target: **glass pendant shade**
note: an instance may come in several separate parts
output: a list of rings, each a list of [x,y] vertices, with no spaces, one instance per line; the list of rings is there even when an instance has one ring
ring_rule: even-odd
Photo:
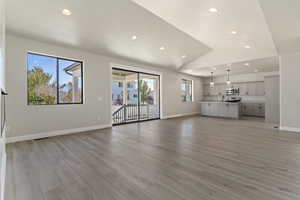
[[[213,88],[214,87],[214,83],[213,72],[211,72],[210,83],[210,87]]]
[[[231,83],[229,74],[230,72],[229,68],[227,71],[227,82],[226,80],[227,85],[230,85]]]

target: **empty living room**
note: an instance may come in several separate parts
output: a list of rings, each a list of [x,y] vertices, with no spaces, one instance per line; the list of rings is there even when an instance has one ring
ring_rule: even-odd
[[[300,1],[295,0],[78,0],[0,0],[0,200],[300,200],[300,85],[300,26]]]

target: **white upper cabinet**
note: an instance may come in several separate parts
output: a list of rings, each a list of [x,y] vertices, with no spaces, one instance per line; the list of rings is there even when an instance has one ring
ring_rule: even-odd
[[[240,95],[243,96],[264,96],[265,94],[265,89],[264,82],[262,81],[258,82],[253,82],[237,83],[233,83],[233,87],[235,88],[239,88],[240,90]],[[227,86],[225,82],[224,84],[215,84],[213,88],[211,88],[209,84],[205,84],[204,87],[204,96],[211,96],[222,95],[226,95],[226,90]]]
[[[256,96],[256,92],[255,94],[256,88],[256,83],[254,82],[249,82],[251,83],[247,83],[248,87],[248,91],[247,95],[250,96]]]
[[[239,83],[238,82],[237,87],[240,88],[240,94],[241,96],[245,96],[248,95],[248,90],[247,83]]]
[[[264,96],[265,94],[265,86],[264,82],[257,82],[256,85],[255,92],[256,96]]]

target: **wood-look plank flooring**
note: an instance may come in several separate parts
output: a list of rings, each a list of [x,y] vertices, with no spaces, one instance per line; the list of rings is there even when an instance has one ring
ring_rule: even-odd
[[[113,128],[45,139],[18,143],[8,145],[7,161],[6,200],[280,200],[300,200],[300,134],[279,131],[260,121],[215,119],[194,116],[166,120],[150,121],[142,123],[117,126]]]

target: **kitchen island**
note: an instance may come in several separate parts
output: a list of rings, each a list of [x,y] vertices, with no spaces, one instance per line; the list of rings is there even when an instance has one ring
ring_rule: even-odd
[[[202,101],[200,102],[201,106],[201,112],[203,116],[207,116],[218,117],[236,119],[240,119],[241,115],[241,108],[242,110],[241,103],[239,102],[233,102],[213,101]]]

